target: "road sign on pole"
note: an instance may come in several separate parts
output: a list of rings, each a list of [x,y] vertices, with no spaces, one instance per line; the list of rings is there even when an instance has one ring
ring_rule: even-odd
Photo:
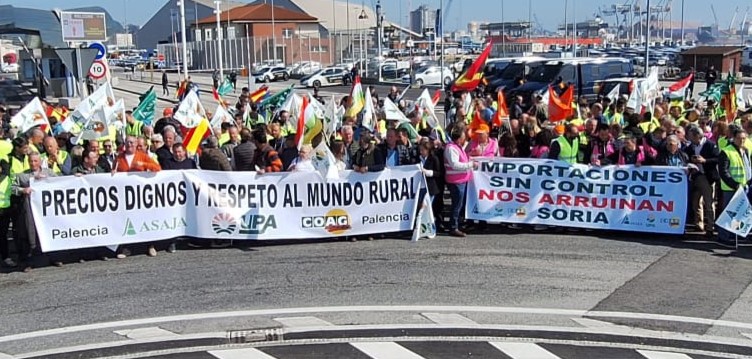
[[[106,47],[101,43],[99,42],[92,42],[94,43],[90,43],[88,47],[92,49],[96,49],[98,52],[95,58],[95,60],[100,60],[106,57],[107,51]]]
[[[97,60],[95,61],[94,61],[89,71],[89,75],[94,79],[100,79],[104,77],[106,75],[107,71],[107,64],[102,60]]]
[[[61,21],[63,41],[70,42],[107,41],[105,13],[81,12],[61,12]]]

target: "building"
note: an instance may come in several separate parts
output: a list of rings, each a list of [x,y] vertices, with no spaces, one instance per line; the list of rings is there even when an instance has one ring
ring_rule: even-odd
[[[410,30],[414,32],[419,34],[423,34],[427,32],[433,31],[436,25],[436,11],[431,9],[426,5],[421,5],[415,10],[410,12]]]
[[[134,39],[136,47],[149,50],[156,49],[158,44],[180,42],[181,36],[180,16],[179,7],[176,1],[172,0],[168,0],[138,31]],[[185,0],[185,8],[186,28],[188,29],[200,19],[214,14],[215,7],[214,0]],[[223,0],[220,6],[223,12],[235,7],[240,6],[245,4],[237,2]],[[191,31],[187,31],[186,37],[188,41],[195,41],[195,36]]]
[[[302,12],[294,11],[279,6],[261,3],[253,3],[231,9],[221,15],[220,27],[222,32],[223,46],[223,68],[238,68],[241,63],[233,64],[233,55],[232,40],[246,38],[251,57],[251,62],[277,61],[287,64],[304,61],[313,61],[326,60],[328,64],[330,47],[329,38],[322,38],[318,19]],[[210,44],[218,39],[216,16],[212,15],[198,20],[193,28],[198,43]],[[207,46],[203,52],[210,68],[217,67],[215,61],[217,50],[216,46]],[[200,56],[193,61],[203,62]],[[272,24],[272,14],[274,14],[274,21]]]
[[[692,66],[698,71],[705,71],[709,66],[713,65],[720,74],[727,75],[730,73],[738,74],[742,63],[742,54],[745,47],[733,46],[699,46],[683,51],[681,54],[683,61],[683,66],[687,69]]]

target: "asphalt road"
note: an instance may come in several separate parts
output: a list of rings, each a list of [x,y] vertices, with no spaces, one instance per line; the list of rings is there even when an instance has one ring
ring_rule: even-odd
[[[126,339],[107,326],[92,331],[64,330],[56,335],[38,334],[28,338],[18,334],[95,323],[199,313],[303,307],[360,306],[462,306],[454,311],[477,323],[591,327],[557,312],[516,311],[495,313],[461,308],[489,307],[536,308],[583,310],[592,313],[645,313],[706,319],[663,322],[655,317],[612,315],[597,317],[593,328],[609,328],[612,324],[651,331],[686,333],[705,337],[720,337],[752,345],[744,333],[752,333],[752,324],[726,326],[724,321],[752,323],[752,287],[752,249],[744,247],[734,256],[719,255],[714,244],[607,232],[543,234],[502,231],[472,235],[466,239],[439,238],[413,243],[401,238],[352,243],[341,241],[271,243],[244,243],[237,248],[185,250],[152,258],[139,255],[122,260],[94,261],[37,269],[29,273],[0,274],[0,353],[19,354],[45,349]],[[181,335],[273,326],[271,313],[268,317],[249,319],[233,315],[217,318],[169,320],[135,326],[160,328]],[[421,310],[386,314],[377,310],[354,313],[329,313],[313,307],[312,316],[334,324],[420,324]],[[114,325],[133,329],[135,324]]]

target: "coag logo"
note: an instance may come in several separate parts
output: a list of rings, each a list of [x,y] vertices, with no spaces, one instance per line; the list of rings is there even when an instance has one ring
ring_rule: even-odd
[[[237,227],[236,221],[234,217],[227,213],[219,213],[213,217],[212,222],[212,227],[213,231],[217,234],[232,235],[236,231]]]
[[[526,217],[527,215],[525,207],[519,207],[516,211],[516,213],[515,213],[517,217]]]
[[[157,219],[139,222],[135,222],[128,218],[126,219],[125,228],[122,234],[124,236],[133,236],[139,233],[152,232],[173,231],[178,229],[188,227],[185,218],[179,217],[174,217],[167,219]]]
[[[669,222],[669,225],[672,229],[673,228],[679,227],[680,223],[681,222],[679,217],[672,217]]]
[[[322,228],[335,235],[345,233],[351,229],[351,219],[348,213],[341,209],[334,209],[321,216],[302,217],[301,228]]]

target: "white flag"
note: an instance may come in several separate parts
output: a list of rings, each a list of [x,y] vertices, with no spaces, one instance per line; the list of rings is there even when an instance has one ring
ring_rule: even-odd
[[[36,126],[49,125],[46,115],[46,111],[44,106],[39,98],[37,96],[16,114],[16,115],[12,117],[10,122],[13,127],[19,128],[21,132],[25,132]]]
[[[65,132],[73,132],[76,126],[83,127],[89,119],[100,107],[107,106],[115,106],[115,96],[112,88],[109,82],[106,82],[82,101],[70,115],[66,120],[60,124]]]
[[[409,119],[405,115],[398,107],[398,106],[391,101],[387,96],[384,100],[383,110],[385,114],[386,120],[393,120],[397,121],[401,123],[409,122]]]
[[[438,118],[435,113],[435,107],[432,99],[428,90],[429,89],[425,89],[421,94],[416,101],[416,107],[418,111],[420,119],[425,119],[428,125],[432,128],[439,127],[439,123]]]
[[[363,110],[362,126],[366,128],[370,131],[373,132],[376,127],[376,123],[375,112],[373,104],[372,96],[370,91],[370,87],[366,88],[365,95],[365,102]]]
[[[612,103],[615,103],[617,100],[619,96],[619,92],[620,86],[617,82],[617,85],[608,93],[606,97],[610,99]]]
[[[234,123],[234,118],[223,106],[219,105],[214,113],[209,125],[213,128],[217,127],[221,127],[222,124],[227,122]]]
[[[716,225],[742,237],[746,237],[752,229],[752,208],[746,194],[744,188],[740,186],[726,207],[721,214],[716,222]]]
[[[337,107],[337,103],[333,95],[331,100],[328,104],[324,117],[325,121],[324,132],[327,143],[335,132],[336,133],[338,127],[341,120],[341,114],[344,114],[344,108],[341,106]]]
[[[103,106],[98,108],[82,127],[82,130],[78,137],[73,142],[77,143],[81,140],[97,140],[110,135],[109,130],[111,124],[117,128],[117,124],[125,109],[124,102],[121,98],[112,106]]]
[[[339,172],[336,163],[336,159],[330,150],[325,141],[320,141],[319,145],[314,150],[314,156],[312,156],[312,161],[314,166],[325,179],[329,180],[334,180],[339,179]]]
[[[202,119],[206,117],[206,113],[195,91],[189,91],[188,93],[178,107],[176,112],[173,117],[181,123],[185,128],[193,128],[199,125]]]
[[[737,91],[736,97],[737,99],[737,108],[744,110],[748,108],[747,107],[744,97],[744,93],[745,85],[743,82],[740,87]]]
[[[423,200],[420,208],[417,214],[417,222],[413,231],[412,241],[417,241],[422,238],[434,238],[437,234],[434,217],[431,204],[429,200],[429,195],[426,194]]]

